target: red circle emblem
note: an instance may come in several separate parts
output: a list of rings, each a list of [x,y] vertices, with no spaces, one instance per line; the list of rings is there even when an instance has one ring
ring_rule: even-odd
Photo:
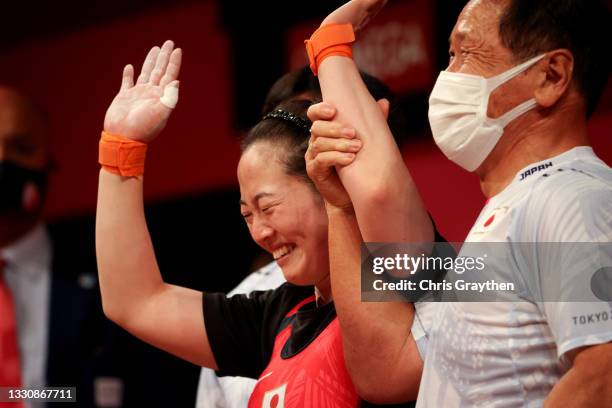
[[[491,225],[495,218],[495,215],[493,215],[484,223],[484,227],[487,227]]]

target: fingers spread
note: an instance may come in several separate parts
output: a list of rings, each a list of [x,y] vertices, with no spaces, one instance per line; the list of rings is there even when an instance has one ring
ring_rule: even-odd
[[[182,57],[182,50],[179,48],[173,50],[170,56],[168,64],[165,73],[160,82],[160,86],[164,87],[171,82],[177,79],[179,74],[181,65]]]
[[[146,57],[142,67],[141,72],[137,80],[137,84],[143,84],[148,82],[152,71],[155,65],[160,49],[159,47],[155,46],[149,52]]]
[[[307,113],[308,116],[311,121],[324,120],[332,120],[336,113],[335,107],[331,104],[324,102],[320,103],[316,104],[310,106]]]
[[[120,90],[128,89],[134,86],[134,80],[133,78],[134,74],[134,70],[133,65],[129,64],[124,67],[121,86]]]
[[[153,69],[150,76],[149,80],[150,84],[159,85],[160,81],[166,70],[172,51],[174,47],[174,43],[170,40],[167,40],[163,45],[158,55]]]

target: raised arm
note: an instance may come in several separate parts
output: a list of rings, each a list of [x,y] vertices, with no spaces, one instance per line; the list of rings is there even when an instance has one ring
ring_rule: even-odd
[[[329,245],[332,291],[342,331],[345,359],[352,378],[360,395],[371,402],[380,403],[402,402],[416,399],[423,364],[411,332],[414,310],[412,304],[399,302],[379,303],[361,303],[360,246],[362,241],[386,241],[429,242],[433,240],[433,226],[389,129],[384,112],[389,106],[383,102],[377,104],[367,90],[353,61],[347,57],[333,56],[325,59],[319,67],[318,73],[325,103],[311,107],[309,115],[313,122],[311,142],[306,158],[309,174],[326,200],[329,220]],[[376,0],[353,0],[331,14],[321,25],[333,23],[352,23],[357,32],[386,1]],[[355,138],[361,140],[362,146],[353,163],[346,167],[343,156],[347,154],[348,141]]]
[[[368,242],[394,241],[427,242],[433,240],[433,227],[416,187],[406,167],[386,121],[378,105],[368,91],[353,60],[347,57],[333,56],[324,59],[318,70],[318,74],[324,101],[331,104],[337,110],[334,125],[338,134],[343,127],[355,129],[357,136],[362,142],[363,146],[354,163],[339,170],[340,177],[352,200],[362,236]],[[331,14],[323,21],[322,26],[334,23],[352,23],[357,33],[387,1],[381,0],[354,0],[347,3]],[[315,122],[313,126],[313,134],[323,134],[332,130],[329,123]]]
[[[98,267],[104,312],[112,320],[146,342],[199,365],[216,368],[205,330],[202,308],[202,292],[163,283],[144,216],[143,199],[143,177],[123,177],[103,169],[100,172],[96,224],[96,247]],[[150,142],[163,130],[178,96],[178,78],[181,62],[181,49],[176,49],[170,40],[161,47],[153,47],[144,61],[140,75],[134,85],[134,69],[130,64],[124,68],[121,89],[107,110],[103,128],[107,133],[146,143]]]

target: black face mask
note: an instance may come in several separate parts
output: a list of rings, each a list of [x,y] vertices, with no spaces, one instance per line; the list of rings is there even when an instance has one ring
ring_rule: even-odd
[[[0,161],[0,214],[13,213],[34,213],[40,211],[45,196],[47,184],[47,173],[43,170],[32,170],[8,161]],[[28,188],[30,193],[37,194],[38,196],[33,205],[24,197],[27,193]]]

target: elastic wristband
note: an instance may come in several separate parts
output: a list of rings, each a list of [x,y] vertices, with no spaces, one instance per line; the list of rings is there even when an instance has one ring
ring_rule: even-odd
[[[324,59],[330,56],[342,56],[352,58],[352,50],[351,45],[355,40],[352,24],[331,24],[323,26],[314,32],[309,40],[305,40],[306,51],[310,62],[310,67],[315,76],[318,74],[318,68]]]
[[[103,131],[99,144],[99,162],[106,171],[125,177],[134,177],[143,175],[147,147],[146,143],[136,141],[119,136],[109,134]]]

